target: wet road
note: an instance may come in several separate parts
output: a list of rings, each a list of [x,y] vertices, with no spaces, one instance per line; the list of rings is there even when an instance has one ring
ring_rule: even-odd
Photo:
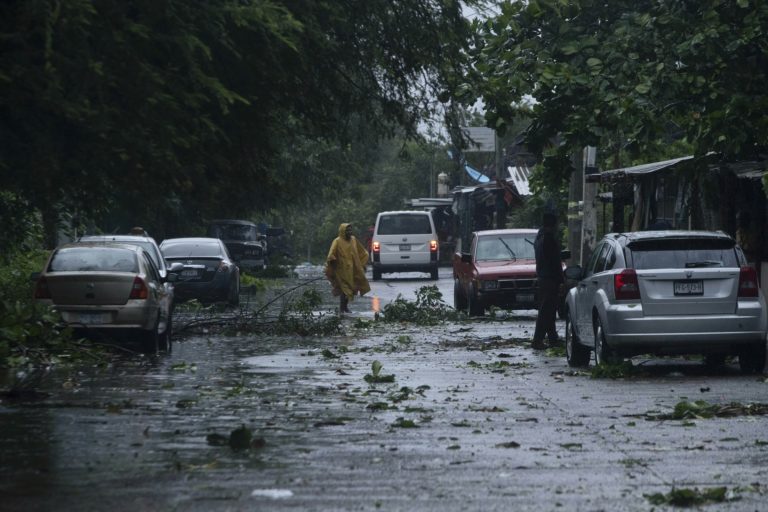
[[[683,489],[726,488],[728,501],[713,506],[718,510],[766,510],[768,463],[768,417],[739,415],[719,418],[664,419],[680,401],[704,400],[711,404],[768,402],[766,376],[741,376],[733,364],[719,371],[705,371],[699,361],[633,361],[643,371],[626,379],[594,379],[588,371],[572,372],[560,354],[532,352],[526,343],[534,322],[533,312],[520,312],[501,321],[470,321],[426,327],[372,322],[374,309],[433,281],[387,277],[373,284],[372,296],[352,302],[353,315],[343,320],[344,334],[320,338],[249,336],[193,336],[176,343],[171,354],[156,357],[126,356],[107,368],[87,368],[74,372],[57,369],[35,376],[44,395],[0,403],[0,511],[167,510],[651,510],[649,495]],[[248,449],[236,450],[226,444],[231,432],[244,424],[255,438]],[[383,364],[380,375],[394,375],[394,383],[367,383],[373,361]],[[449,269],[442,269],[438,285],[448,303],[453,302]]]

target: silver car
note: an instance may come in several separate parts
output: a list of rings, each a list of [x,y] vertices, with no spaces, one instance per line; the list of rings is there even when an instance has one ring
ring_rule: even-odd
[[[127,334],[140,341],[144,350],[150,352],[170,348],[172,317],[164,281],[148,254],[140,247],[132,245],[93,243],[77,243],[60,246],[52,252],[42,272],[38,275],[34,295],[36,302],[53,307],[59,311],[64,321],[82,333],[95,332],[118,337]],[[166,279],[175,280],[176,274],[170,274]]]
[[[592,351],[597,365],[641,354],[704,354],[707,365],[721,365],[729,355],[738,355],[741,369],[744,373],[763,372],[766,362],[766,308],[755,269],[747,265],[743,252],[732,238],[721,232],[687,231],[650,231],[608,234],[599,241],[586,268],[577,266],[566,268],[566,277],[579,281],[566,298],[566,356],[571,367],[588,365]]]

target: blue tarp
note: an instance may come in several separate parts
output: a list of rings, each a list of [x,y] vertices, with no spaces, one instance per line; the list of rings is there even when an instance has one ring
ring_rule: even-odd
[[[464,166],[466,172],[470,178],[479,183],[489,183],[490,181],[489,177],[483,174],[472,167],[465,163]],[[447,155],[448,153],[449,158],[453,159],[453,154],[451,150],[447,150]]]

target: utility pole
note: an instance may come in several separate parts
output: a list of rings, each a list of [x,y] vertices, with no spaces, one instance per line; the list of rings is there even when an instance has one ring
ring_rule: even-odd
[[[577,264],[581,264],[581,255],[582,245],[581,241],[582,231],[582,217],[581,202],[583,198],[584,170],[579,153],[574,152],[571,157],[572,172],[569,187],[567,219],[568,241],[568,247],[571,251],[571,263]]]
[[[597,227],[597,209],[596,200],[599,183],[591,180],[587,182],[587,178],[597,173],[596,162],[596,148],[592,146],[588,146],[583,149],[582,171],[583,183],[582,217],[581,250],[581,266],[583,267],[587,264],[596,245]]]

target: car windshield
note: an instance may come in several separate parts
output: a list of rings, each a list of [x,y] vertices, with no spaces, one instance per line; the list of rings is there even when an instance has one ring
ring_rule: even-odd
[[[219,224],[211,226],[210,236],[224,240],[253,241],[257,241],[258,233],[256,226],[241,224]]]
[[[222,253],[219,244],[215,242],[192,242],[188,243],[177,243],[165,245],[161,248],[165,258],[186,258],[190,257],[213,258],[222,258]]]
[[[634,268],[639,270],[646,269],[675,269],[717,267],[738,267],[739,265],[734,247],[734,242],[726,239],[657,239],[634,242],[627,246],[631,251]]]
[[[138,264],[135,253],[127,249],[92,247],[85,247],[81,248],[67,248],[56,251],[48,267],[48,272],[89,271],[128,272],[133,273],[138,272]]]
[[[377,233],[380,235],[397,235],[401,234],[405,235],[412,234],[431,234],[432,232],[430,221],[428,215],[422,214],[393,214],[391,215],[382,215],[379,220],[379,224]]]
[[[535,256],[532,236],[524,235],[502,234],[504,235],[492,235],[482,236],[478,238],[476,257],[477,261],[505,260],[528,259],[534,259]]]

